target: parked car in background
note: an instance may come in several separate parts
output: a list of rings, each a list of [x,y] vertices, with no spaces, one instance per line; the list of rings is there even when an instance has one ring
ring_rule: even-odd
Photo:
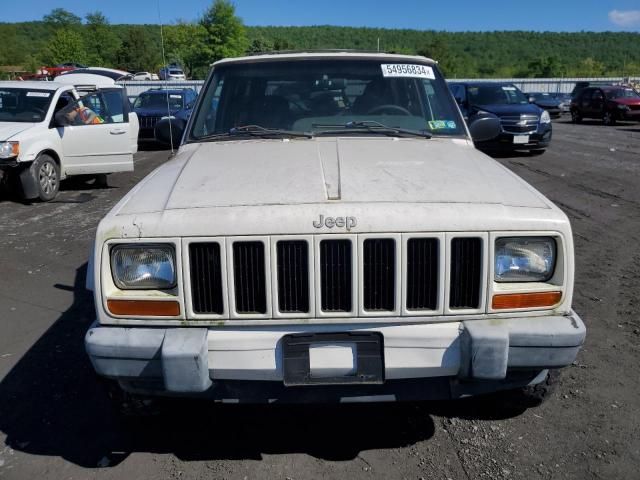
[[[137,120],[134,114],[130,114],[128,102],[123,87],[111,84],[103,87],[99,85],[76,87],[71,82],[0,82],[0,168],[9,179],[19,187],[25,199],[52,200],[57,195],[61,180],[74,175],[93,175],[101,183],[106,183],[106,174],[133,170],[133,155],[137,150]],[[75,78],[70,75],[65,79]]]
[[[552,93],[542,92],[533,92],[525,94],[529,97],[530,104],[532,103],[547,111],[552,118],[557,118],[561,116],[564,106],[564,102]]]
[[[571,95],[572,99],[576,98],[585,88],[589,87],[606,86],[610,86],[612,82],[602,81],[578,81],[572,90]]]
[[[131,80],[136,81],[150,81],[159,80],[159,76],[157,74],[149,72],[139,72],[132,74],[131,79]]]
[[[618,86],[601,86],[599,87],[588,87],[582,90],[578,96],[573,99],[571,106],[571,113],[572,121],[576,123],[581,122],[585,118],[590,118],[601,119],[605,125],[613,125],[619,120],[640,120],[640,95],[637,91],[630,87]]]
[[[425,57],[361,52],[311,53],[302,52],[226,59],[216,62],[187,125],[178,153],[133,188],[98,224],[86,285],[93,290],[96,320],[85,335],[85,345],[95,371],[103,376],[112,398],[128,414],[152,404],[154,396],[196,397],[229,402],[362,402],[448,399],[515,388],[523,398],[541,400],[549,390],[549,369],[572,365],[585,338],[585,325],[571,307],[574,279],[574,247],[569,219],[559,208],[523,180],[473,147],[469,132],[478,139],[494,137],[501,129],[497,118],[481,118],[466,125],[435,62]]]
[[[169,65],[159,70],[159,78],[162,80],[186,80],[186,76],[182,68],[176,65]]]
[[[529,102],[529,98],[513,84],[494,82],[450,82],[449,87],[468,122],[487,116],[495,116],[499,118],[501,125],[501,131],[499,135],[489,140],[475,142],[477,148],[487,151],[501,151],[526,150],[536,153],[543,153],[550,143],[552,136],[551,118],[548,112],[536,105]]]
[[[133,104],[133,111],[137,114],[140,124],[139,139],[146,140],[151,140],[155,139],[155,135],[154,130],[156,125],[161,118],[171,116],[184,109],[190,110],[195,102],[197,95],[192,88],[174,89],[154,88],[141,93],[136,99]]]

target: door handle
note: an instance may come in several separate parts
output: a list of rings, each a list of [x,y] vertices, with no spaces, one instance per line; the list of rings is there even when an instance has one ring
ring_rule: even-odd
[[[110,134],[115,135],[121,135],[126,133],[126,130],[122,129],[112,129],[114,130],[110,130]]]

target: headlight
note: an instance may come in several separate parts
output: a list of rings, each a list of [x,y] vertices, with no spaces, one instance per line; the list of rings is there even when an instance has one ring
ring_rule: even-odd
[[[550,237],[506,237],[508,238],[497,238],[495,248],[495,282],[546,282],[553,276],[556,260],[556,241]]]
[[[117,287],[124,290],[137,289],[145,289],[149,290],[173,288],[176,284],[175,252],[173,246],[152,244],[132,244],[130,245],[116,245],[111,250],[111,269],[114,282]]]
[[[551,119],[549,114],[548,111],[544,110],[540,118],[540,123],[547,124],[547,123],[551,123]]]
[[[0,158],[6,159],[16,157],[19,155],[19,142],[0,142]]]

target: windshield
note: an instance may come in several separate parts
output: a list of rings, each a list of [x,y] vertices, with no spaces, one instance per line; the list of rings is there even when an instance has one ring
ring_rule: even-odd
[[[134,103],[134,109],[167,109],[167,96],[170,109],[175,110],[181,109],[183,105],[183,96],[179,93],[156,92],[154,93],[143,93],[138,96]]]
[[[14,122],[35,123],[43,121],[45,119],[54,91],[19,88],[0,88],[0,122]]]
[[[169,74],[174,75],[181,75],[184,73],[180,70],[171,70],[170,69]]]
[[[237,127],[255,125],[269,129],[328,134],[345,134],[344,126],[351,126],[354,134],[381,134],[382,128],[376,133],[372,125],[396,128],[438,135],[466,135],[464,125],[445,83],[438,71],[431,66],[387,62],[378,60],[355,60],[351,58],[338,60],[286,61],[234,64],[217,67],[207,86],[195,116],[190,134],[192,141],[210,135],[226,133]]]
[[[524,104],[529,103],[528,98],[518,89],[512,85],[505,85],[497,84],[495,85],[473,85],[468,87],[468,92],[470,103],[476,105],[501,105]]]
[[[619,88],[621,89],[605,90],[605,94],[608,99],[625,98],[633,98],[635,99],[640,98],[640,94],[637,93],[634,89],[630,88]]]

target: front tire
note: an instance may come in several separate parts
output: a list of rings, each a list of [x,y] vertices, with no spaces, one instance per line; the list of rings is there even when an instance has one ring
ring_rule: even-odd
[[[36,178],[37,184],[37,189],[38,197],[41,201],[45,202],[53,200],[57,196],[60,185],[60,168],[56,161],[50,156],[46,154],[42,154],[36,159],[32,168]]]
[[[581,123],[582,121],[582,117],[577,110],[572,110],[571,113],[571,118],[573,123]]]
[[[610,111],[606,111],[604,114],[603,119],[603,123],[608,126],[612,126],[616,124],[616,118],[615,113]]]

